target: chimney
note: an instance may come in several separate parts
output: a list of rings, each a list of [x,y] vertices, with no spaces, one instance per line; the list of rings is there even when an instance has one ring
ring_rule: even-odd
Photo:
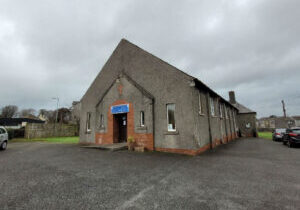
[[[234,91],[229,91],[229,102],[232,104],[236,104],[235,93]]]

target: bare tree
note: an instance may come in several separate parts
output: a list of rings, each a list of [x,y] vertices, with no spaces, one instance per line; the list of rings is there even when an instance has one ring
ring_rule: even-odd
[[[59,109],[58,110],[58,122],[61,123],[69,123],[71,120],[71,113],[70,109],[66,108],[61,108]]]
[[[54,123],[55,121],[56,114],[55,111],[43,109],[40,109],[39,112],[39,118],[42,119],[43,119],[51,123]]]
[[[14,105],[8,105],[2,108],[1,117],[6,118],[10,118],[15,117],[18,111],[18,107]]]
[[[27,109],[24,109],[20,111],[20,117],[22,117],[35,118],[36,110],[35,110],[31,108]]]
[[[56,119],[56,111],[58,112],[58,113],[57,123],[69,123],[71,121],[72,115],[70,109],[66,108],[61,108],[57,110],[49,110],[41,109],[39,111],[39,115],[38,115],[40,119],[43,119],[49,122],[50,123],[54,123]]]

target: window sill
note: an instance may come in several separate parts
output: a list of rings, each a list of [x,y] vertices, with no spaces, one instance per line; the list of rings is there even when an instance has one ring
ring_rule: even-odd
[[[86,131],[85,134],[91,134],[91,131]]]
[[[138,130],[147,130],[147,126],[139,126],[135,128]]]
[[[199,113],[201,112],[197,113],[200,115],[198,116],[205,116],[205,114],[203,113]]]
[[[164,135],[179,135],[179,131],[164,131]]]
[[[104,127],[99,127],[99,131],[102,132],[106,131],[105,130],[105,127],[103,126]]]

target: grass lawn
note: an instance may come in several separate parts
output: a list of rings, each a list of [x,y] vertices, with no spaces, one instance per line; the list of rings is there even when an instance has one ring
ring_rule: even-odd
[[[65,144],[72,143],[78,143],[79,141],[79,137],[77,136],[73,137],[56,137],[40,138],[29,139],[21,138],[16,138],[9,141],[14,142],[41,142],[58,143],[67,143]]]
[[[272,140],[272,132],[258,132],[258,136],[261,138],[269,139]]]

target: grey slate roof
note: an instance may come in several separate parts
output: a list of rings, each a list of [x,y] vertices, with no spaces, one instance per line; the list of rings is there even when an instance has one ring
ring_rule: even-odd
[[[232,107],[235,108],[235,106],[234,106],[210,88],[197,78],[192,76],[170,64],[156,56],[136,45],[132,43],[125,39],[122,39],[108,60],[102,68],[102,69],[97,76],[82,98],[81,101],[83,101],[85,97],[89,96],[89,104],[97,104],[99,100],[100,99],[95,99],[100,95],[101,95],[105,94],[105,90],[107,90],[112,83],[112,81],[116,79],[123,70],[119,70],[119,72],[115,71],[110,71],[110,73],[107,73],[109,68],[112,68],[107,66],[111,66],[110,60],[114,57],[120,60],[120,62],[123,62],[122,52],[122,48],[133,48],[137,51],[134,53],[144,53],[151,56],[152,58],[160,61],[171,67],[174,70],[176,70],[186,77],[195,82],[195,86],[197,87],[201,87],[205,89],[211,93],[213,95],[217,97],[223,102]],[[102,81],[102,84],[98,83],[98,79],[101,75],[106,77],[105,83],[104,85]],[[90,89],[95,89],[99,90],[93,92],[98,94],[94,95],[92,90]],[[93,103],[91,102],[91,98],[95,98],[93,99],[97,100]],[[107,69],[105,73],[103,69]],[[116,74],[114,75],[112,77],[112,74]]]
[[[239,113],[243,114],[250,113],[256,113],[256,112],[252,110],[237,102],[238,103],[232,104],[232,105],[238,109]]]

